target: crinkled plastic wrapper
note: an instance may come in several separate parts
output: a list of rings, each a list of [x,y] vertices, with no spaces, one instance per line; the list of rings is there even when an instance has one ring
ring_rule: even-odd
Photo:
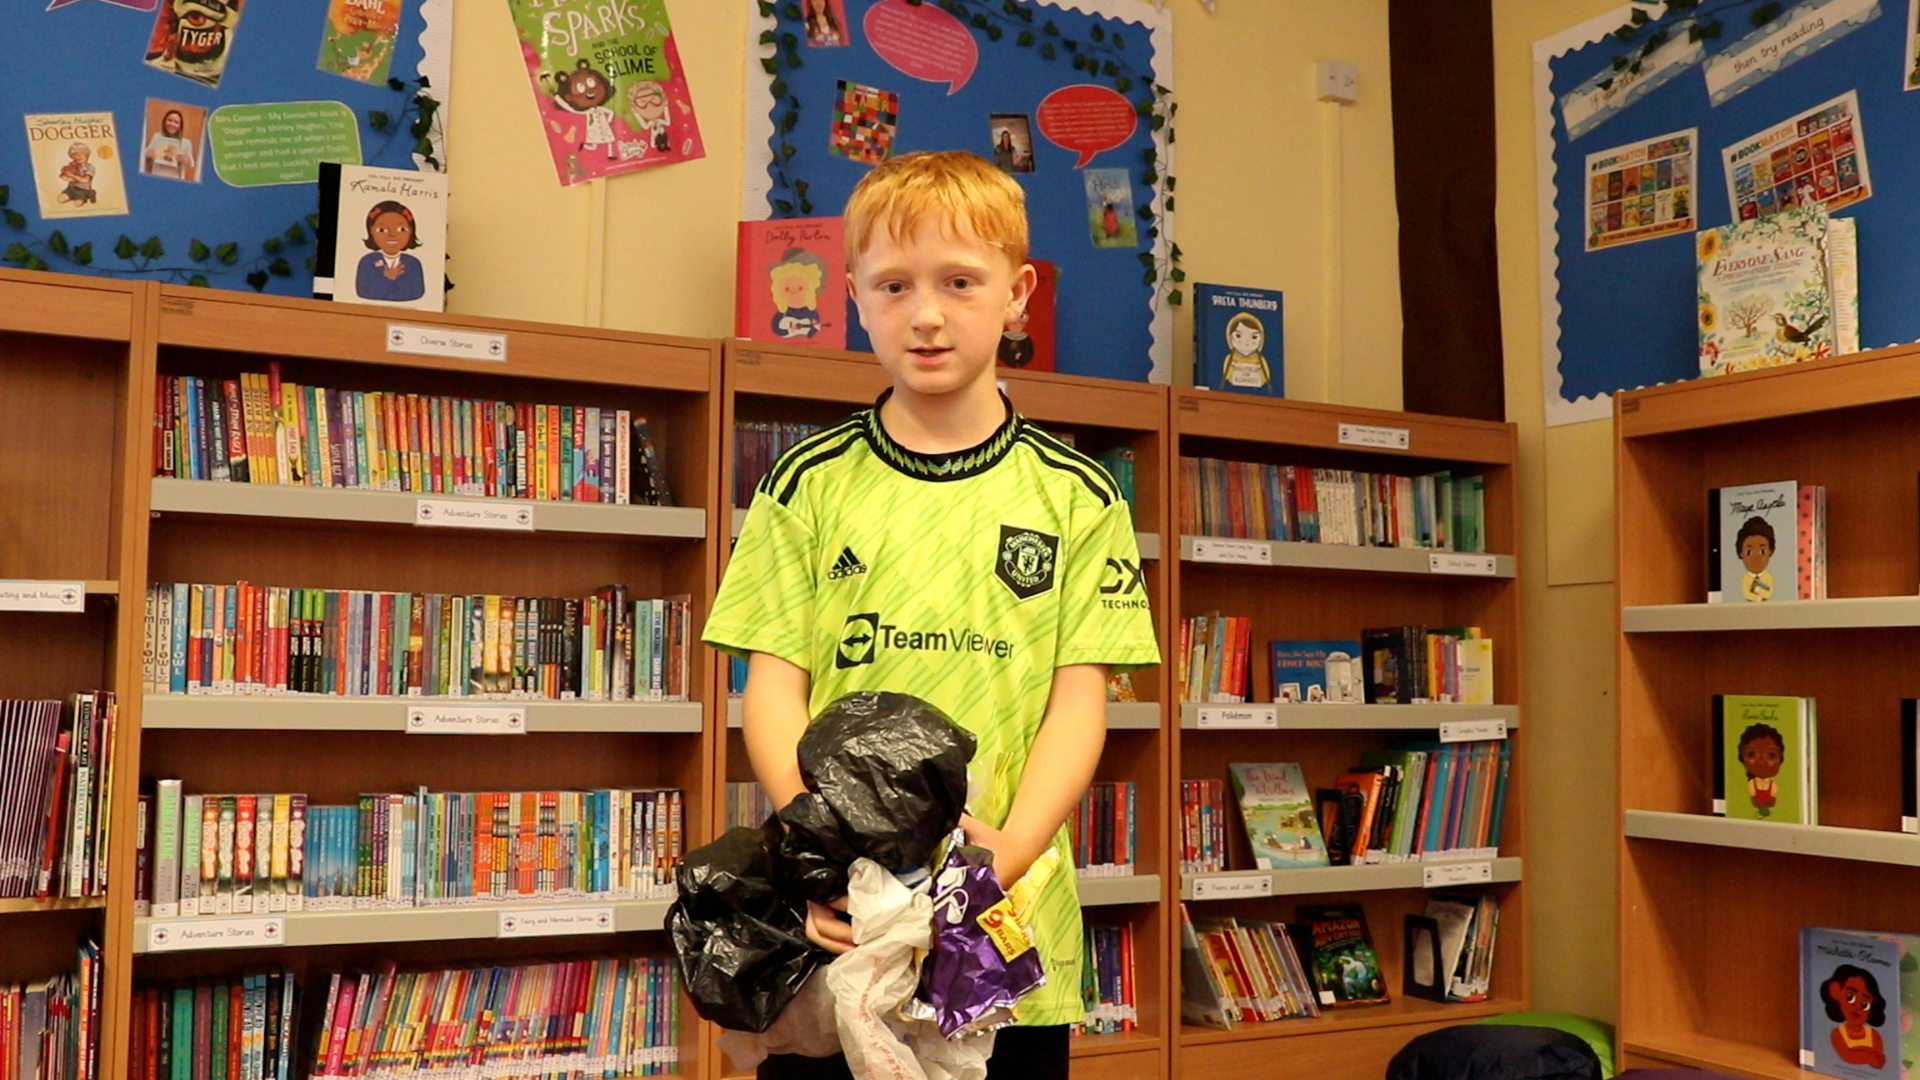
[[[895,872],[928,865],[940,843],[958,824],[967,796],[967,767],[975,751],[975,738],[933,705],[911,695],[885,692],[849,694],[833,702],[811,723],[799,743],[798,754],[804,784],[823,799],[854,853]]]
[[[989,1030],[1010,1023],[1016,1000],[1046,982],[1041,958],[1027,931],[1021,927],[992,867],[992,853],[979,847],[954,845],[934,883],[935,943],[923,964],[918,992],[902,1010],[909,1018],[933,1021],[948,1039]]]
[[[774,843],[764,829],[733,828],[716,841],[691,852],[675,871],[679,895],[669,913],[668,921],[683,984],[700,1015],[725,1028],[762,1032],[773,1022],[824,958],[804,935],[804,907],[781,895],[774,885]]]

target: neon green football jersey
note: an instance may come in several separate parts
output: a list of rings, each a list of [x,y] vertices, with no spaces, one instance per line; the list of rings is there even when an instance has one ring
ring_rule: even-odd
[[[707,643],[736,654],[768,652],[811,672],[810,712],[854,691],[894,691],[914,694],[936,705],[976,736],[971,813],[995,828],[1005,823],[1048,703],[1055,668],[1100,663],[1122,671],[1160,662],[1130,511],[1110,477],[1097,463],[1008,410],[1008,419],[986,443],[944,456],[914,453],[888,438],[876,405],[796,445],[775,464],[757,491],[704,632]],[[1033,928],[1048,980],[1015,1009],[1019,1024],[1061,1025],[1081,1019],[1082,928],[1071,851],[1064,825],[1052,841],[1062,861],[1038,900]]]

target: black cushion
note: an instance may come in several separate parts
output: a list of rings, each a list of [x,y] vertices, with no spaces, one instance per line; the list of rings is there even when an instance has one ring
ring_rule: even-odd
[[[1385,1080],[1602,1080],[1601,1062],[1588,1044],[1577,1036],[1552,1028],[1490,1024],[1460,1025],[1413,1038],[1389,1063]]]

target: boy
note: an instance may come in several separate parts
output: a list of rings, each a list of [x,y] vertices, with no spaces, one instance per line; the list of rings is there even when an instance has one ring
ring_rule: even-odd
[[[1067,1025],[1080,1020],[1081,929],[1074,873],[1063,823],[1091,781],[1103,747],[1108,666],[1136,667],[1159,662],[1128,505],[1098,464],[1023,421],[996,389],[994,359],[1002,333],[1019,319],[1033,288],[1022,190],[1011,178],[971,153],[910,154],[879,165],[858,185],[845,210],[850,292],[892,386],[873,407],[794,446],[762,480],[706,628],[706,642],[749,657],[743,736],[754,771],[776,807],[803,791],[795,749],[811,715],[855,690],[895,690],[929,699],[977,736],[971,814],[961,820],[970,841],[993,851],[995,872],[1011,885],[1050,847],[1062,861],[1037,902],[1033,928],[1048,982],[1020,1002],[1015,1026],[1000,1031],[989,1077],[1063,1077],[1068,1071]],[[760,1067],[761,1078],[847,1077],[845,1060],[773,1057]],[[813,904],[806,923],[810,939],[834,953],[852,946],[852,929],[829,909]]]

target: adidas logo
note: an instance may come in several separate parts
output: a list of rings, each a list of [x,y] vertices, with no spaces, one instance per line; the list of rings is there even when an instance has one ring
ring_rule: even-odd
[[[841,580],[852,576],[866,574],[869,568],[852,552],[850,547],[845,547],[828,574],[828,579],[832,581]]]

